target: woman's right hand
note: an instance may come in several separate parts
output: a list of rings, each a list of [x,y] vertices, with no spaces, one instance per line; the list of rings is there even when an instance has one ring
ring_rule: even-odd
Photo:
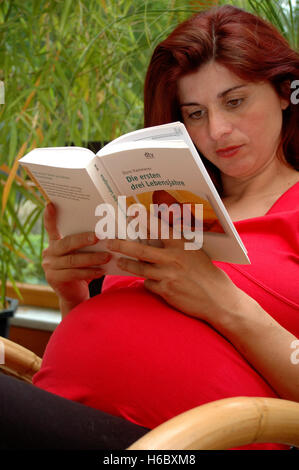
[[[111,258],[110,252],[78,252],[81,248],[94,245],[99,241],[94,232],[83,233],[62,237],[57,229],[56,220],[56,210],[54,204],[50,203],[46,207],[44,214],[44,223],[49,239],[49,245],[43,252],[43,259],[42,266],[44,270],[46,279],[49,284],[59,297],[61,312],[63,316],[70,310],[80,303],[89,298],[89,290],[88,285],[91,280],[100,277],[104,275],[104,271],[100,266],[107,263]]]

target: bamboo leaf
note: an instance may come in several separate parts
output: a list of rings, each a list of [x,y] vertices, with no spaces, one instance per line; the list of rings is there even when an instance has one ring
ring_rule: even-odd
[[[17,127],[14,121],[13,120],[10,124],[10,137],[9,146],[8,161],[9,163],[14,160],[15,154],[16,156],[17,140]]]
[[[13,253],[17,255],[19,257],[27,261],[29,261],[31,260],[27,257],[21,252],[17,250],[11,245],[6,242],[3,242],[3,245],[7,248]]]
[[[18,167],[18,161],[24,154],[27,147],[27,142],[24,142],[21,147],[19,151],[15,161],[12,167],[10,172],[3,190],[2,205],[2,215],[3,215],[9,196],[10,190],[16,174]]]
[[[66,22],[68,18],[70,11],[70,9],[73,3],[72,0],[64,0],[64,8],[61,16],[60,27],[60,33],[63,34],[65,29]]]
[[[35,202],[39,202],[40,204],[44,205],[45,203],[39,196],[31,185],[31,181],[30,180],[30,185],[22,178],[16,174],[14,180],[18,183],[19,187],[19,191],[20,190],[20,186],[24,188],[25,192],[25,193],[28,197],[31,194],[33,197]],[[0,167],[0,171],[4,171],[7,175],[10,173],[10,168],[6,165],[1,165]]]
[[[29,95],[25,102],[25,103],[21,111],[23,113],[29,106],[32,100],[36,93],[36,89],[35,89],[29,94]],[[36,81],[34,85],[34,87],[37,88],[39,85],[41,78],[41,74],[38,79]],[[17,116],[17,120],[19,119]]]

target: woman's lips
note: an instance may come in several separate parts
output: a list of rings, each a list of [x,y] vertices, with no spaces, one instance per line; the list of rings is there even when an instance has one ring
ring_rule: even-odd
[[[233,146],[222,149],[217,150],[216,152],[218,156],[225,158],[227,158],[235,156],[239,150],[243,145],[239,145],[241,146]]]

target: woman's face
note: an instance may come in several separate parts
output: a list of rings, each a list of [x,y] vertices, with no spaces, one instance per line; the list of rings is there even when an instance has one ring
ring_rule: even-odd
[[[273,87],[267,82],[246,82],[217,62],[209,62],[194,73],[182,77],[178,82],[178,92],[183,120],[190,136],[198,149],[204,156],[218,167],[223,174],[242,179],[250,177],[263,171],[276,157],[277,148],[279,143],[282,124],[282,110],[288,108],[288,101],[279,97]]]

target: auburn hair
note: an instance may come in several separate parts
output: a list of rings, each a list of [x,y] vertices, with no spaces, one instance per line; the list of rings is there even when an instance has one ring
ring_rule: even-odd
[[[144,123],[145,127],[177,121],[182,121],[177,94],[177,80],[187,74],[195,71],[202,65],[213,60],[224,66],[243,80],[256,82],[267,81],[271,83],[280,97],[290,99],[292,91],[292,82],[299,79],[299,54],[291,48],[287,41],[277,30],[274,26],[261,18],[242,9],[229,5],[224,5],[198,13],[177,26],[171,34],[155,48],[146,75],[144,90]],[[283,121],[279,151],[280,158],[284,155],[287,162],[295,169],[299,170],[299,106],[290,101],[288,108],[283,111]],[[211,175],[215,177],[218,170],[203,157],[204,162]]]

